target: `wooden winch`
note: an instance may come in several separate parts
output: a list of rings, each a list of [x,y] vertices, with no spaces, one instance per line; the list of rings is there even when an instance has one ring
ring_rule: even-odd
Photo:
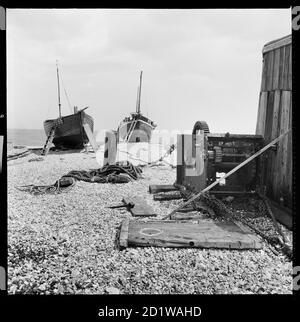
[[[256,152],[260,150],[263,144],[263,137],[259,135],[220,133],[210,133],[207,123],[203,121],[199,121],[195,123],[192,134],[179,134],[177,138],[177,175],[176,184],[185,186],[188,189],[195,192],[202,190],[223,175],[231,170],[244,161]],[[214,188],[214,191],[233,192],[245,192],[254,190],[258,182],[259,162],[259,158],[256,158],[227,178],[226,181],[222,182]]]

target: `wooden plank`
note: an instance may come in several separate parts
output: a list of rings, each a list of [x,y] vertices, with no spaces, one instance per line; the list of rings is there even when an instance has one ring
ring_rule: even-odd
[[[290,53],[288,67],[288,82],[287,87],[288,85],[287,89],[291,91],[292,91],[292,64],[293,66],[292,61],[293,61],[292,57],[292,53],[293,51],[292,48],[292,44],[290,47]]]
[[[269,92],[266,110],[265,121],[264,140],[264,142],[265,144],[270,142],[271,141],[272,131],[273,116],[274,102],[274,91],[270,91],[272,92]]]
[[[274,100],[274,91],[270,91],[272,92],[269,92],[265,119],[265,130],[264,135],[265,143],[269,143],[271,141],[272,133],[273,120]],[[267,164],[264,168],[263,178],[263,182],[265,183],[267,190],[267,194],[270,194],[272,190],[271,179],[273,175],[271,171],[271,166],[272,156],[274,152],[270,149],[265,155]]]
[[[276,90],[274,94],[274,101],[273,114],[273,118],[271,134],[271,140],[275,139],[279,134],[279,111],[281,95],[281,91],[280,90]]]
[[[276,49],[287,45],[292,43],[292,39],[291,35],[290,35],[283,37],[279,39],[271,41],[271,42],[266,43],[263,49],[263,53],[266,53],[272,50],[276,50]]]
[[[266,112],[268,97],[268,92],[261,92],[260,95],[259,106],[257,118],[256,129],[256,135],[260,135],[264,136],[265,128],[265,120]]]
[[[267,60],[267,68],[266,85],[266,89],[267,91],[271,91],[272,90],[273,80],[273,75],[274,57],[274,53],[275,52],[271,51],[266,54]]]
[[[267,91],[267,86],[266,88],[267,80],[266,82],[267,78],[267,64],[268,62],[266,58],[266,55],[263,55],[262,70],[262,76],[261,85],[261,89],[260,91],[262,92]]]
[[[135,205],[131,208],[130,209],[131,214],[134,216],[144,217],[151,216],[156,216],[156,214],[152,208],[151,206],[146,203],[145,199],[142,198],[137,196],[133,196],[135,197],[127,197],[123,198],[123,202],[126,204],[133,204]]]
[[[94,152],[96,153],[98,149],[98,145],[94,137],[90,127],[89,124],[85,123],[84,122],[83,126],[86,134],[92,147]]]
[[[285,50],[284,63],[283,77],[282,84],[282,89],[285,90],[289,90],[288,82],[289,64],[291,48],[291,46],[286,46]]]
[[[149,192],[152,194],[163,192],[176,191],[180,190],[179,189],[173,185],[149,185]]]
[[[281,141],[278,146],[278,156],[279,160],[278,169],[278,188],[279,186],[277,200],[282,197],[284,198],[284,192],[286,189],[287,164],[287,146],[288,138],[286,135]],[[291,91],[282,91],[281,108],[280,132],[280,133],[284,133],[289,127],[289,115],[290,109]]]
[[[180,220],[198,220],[203,219],[203,214],[202,214],[197,211],[192,211],[194,212],[186,213],[182,213],[180,212],[172,214],[170,217],[171,220],[179,221]]]
[[[286,46],[280,48],[280,56],[279,73],[279,89],[284,89],[284,80],[285,62],[285,52]]]
[[[170,247],[215,248],[240,249],[260,249],[262,246],[260,238],[251,233],[246,232],[233,222],[221,222],[205,220],[193,221],[150,221],[144,222],[129,220],[128,237],[127,243],[128,247],[133,246],[143,246]]]
[[[155,194],[153,197],[154,200],[159,201],[176,200],[184,198],[181,196],[183,195],[176,193],[178,194]]]
[[[126,248],[128,245],[128,233],[129,223],[129,219],[124,219],[121,225],[119,240],[119,245],[121,249],[124,248]]]
[[[219,140],[225,141],[229,139],[231,140],[238,141],[248,141],[252,143],[254,141],[259,141],[262,139],[261,135],[254,134],[256,135],[248,134],[242,134],[214,133],[208,133],[206,135],[209,141],[216,139],[216,140],[221,141]],[[263,92],[264,96],[267,96],[268,93],[267,92]]]
[[[277,90],[279,87],[279,74],[280,56],[280,48],[279,48],[274,51],[274,62],[273,83],[272,88],[273,90]]]
[[[277,166],[276,167],[277,161],[277,152],[275,151],[270,151],[269,158],[270,159],[266,160],[267,163],[266,168],[270,168],[270,176],[268,181],[269,183],[269,195],[272,199],[276,194],[276,184],[275,180],[277,169],[276,170]],[[274,94],[274,98],[273,115],[272,119],[273,119],[272,125],[271,136],[271,140],[279,136],[280,113],[281,92],[280,90],[276,90]]]

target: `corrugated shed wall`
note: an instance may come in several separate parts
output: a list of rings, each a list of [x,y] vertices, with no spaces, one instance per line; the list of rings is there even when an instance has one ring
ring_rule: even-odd
[[[265,45],[263,51],[263,58],[262,79],[257,120],[256,133],[263,136],[266,144],[283,133],[292,128],[292,52],[291,35]],[[277,144],[277,150],[270,150],[264,154],[261,160],[261,184],[266,187],[267,196],[278,202],[282,201],[285,206],[292,208],[292,131]]]

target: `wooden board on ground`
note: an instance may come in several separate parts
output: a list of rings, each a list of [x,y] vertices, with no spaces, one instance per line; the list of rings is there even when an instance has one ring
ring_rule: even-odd
[[[126,204],[131,204],[135,205],[133,207],[129,209],[132,215],[135,216],[143,217],[150,216],[156,216],[155,212],[154,211],[151,206],[146,203],[145,199],[142,198],[137,196],[133,196],[135,197],[129,197],[123,198],[123,202]]]
[[[194,212],[186,213],[177,212],[171,215],[170,218],[172,220],[198,220],[203,219],[203,215],[204,217],[205,215],[197,211],[192,211]]]
[[[149,192],[152,194],[162,192],[174,191],[178,191],[179,189],[173,185],[149,185]]]
[[[163,201],[174,200],[183,199],[182,195],[178,193],[174,194],[155,194],[153,197],[154,200],[159,201]]]
[[[145,222],[126,219],[122,223],[120,235],[120,248],[132,247],[137,246],[144,247],[148,246],[163,247],[178,247],[215,248],[238,249],[260,249],[262,246],[260,238],[252,233],[242,225],[232,222],[221,222],[205,220],[192,221],[151,221]]]

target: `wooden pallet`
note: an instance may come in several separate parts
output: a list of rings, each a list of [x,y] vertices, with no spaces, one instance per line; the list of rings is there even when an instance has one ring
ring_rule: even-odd
[[[262,246],[260,238],[252,233],[244,226],[239,223],[231,222],[220,222],[207,220],[185,221],[165,221],[138,221],[126,219],[122,222],[119,242],[120,248],[133,247],[137,246],[142,247],[150,246],[161,247],[177,247],[210,248],[245,249],[260,249]]]

